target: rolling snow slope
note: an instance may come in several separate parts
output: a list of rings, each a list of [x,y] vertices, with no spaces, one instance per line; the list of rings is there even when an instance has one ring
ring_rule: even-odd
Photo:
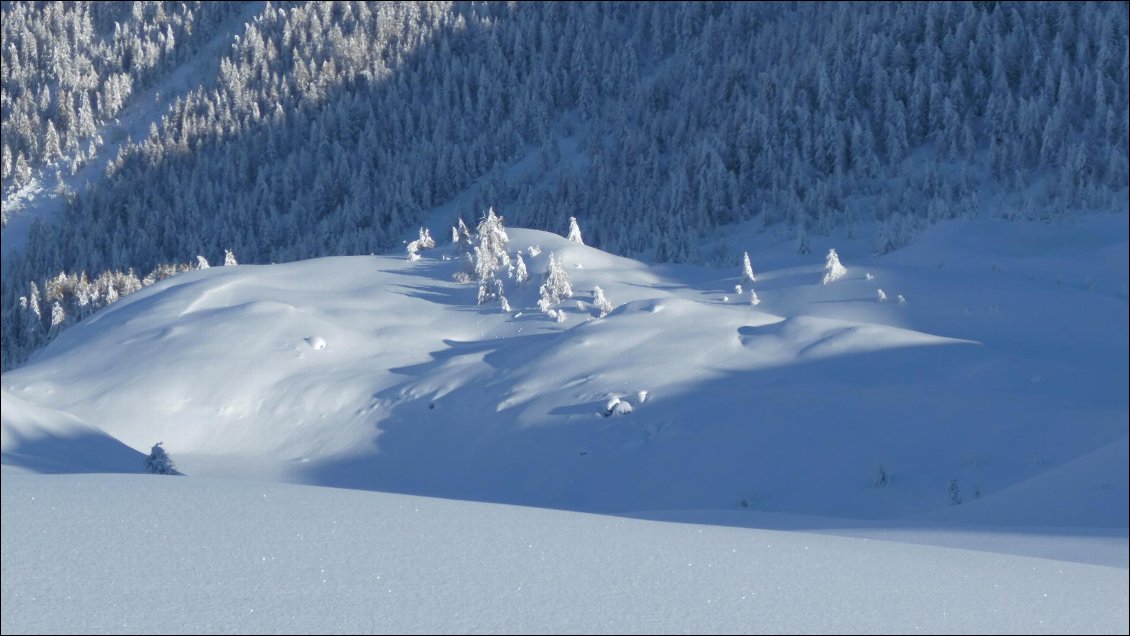
[[[912,247],[872,260],[858,243],[836,241],[849,274],[825,287],[820,255],[800,256],[750,240],[761,305],[733,292],[741,271],[644,265],[536,231],[510,229],[510,250],[524,252],[533,281],[506,289],[513,311],[475,304],[476,286],[454,283],[453,247],[428,251],[415,263],[398,256],[327,258],[281,265],[218,267],[181,274],[123,299],[69,330],[2,380],[2,627],[4,632],[238,632],[541,633],[546,632],[1127,633],[1128,508],[1126,218],[1104,215],[1069,225],[949,224],[933,229]],[[537,312],[537,287],[551,251],[565,263],[576,291],[562,325]],[[160,440],[186,477],[92,474],[141,472],[143,453]],[[601,320],[588,304],[595,284],[618,306]],[[631,414],[604,416],[612,397],[630,403]]]
[[[251,476],[295,482],[602,512],[738,509],[876,519],[931,513],[952,516],[950,484],[956,480],[962,500],[1020,497],[1021,485],[1092,452],[1127,444],[1127,329],[1125,217],[1097,217],[1073,226],[950,223],[928,234],[919,246],[873,260],[850,243],[840,246],[849,275],[831,285],[821,285],[822,258],[754,250],[759,306],[732,292],[740,271],[648,266],[537,231],[510,229],[511,251],[542,248],[527,264],[534,279],[521,288],[507,282],[512,312],[475,304],[475,286],[452,282],[452,247],[428,251],[418,263],[395,256],[327,258],[281,265],[216,268],[186,273],[130,296],[62,335],[26,365],[3,376],[4,390],[14,398],[70,414],[141,452],[161,440],[185,474],[201,476]],[[1096,452],[1096,464],[1062,488],[1045,484],[1041,512],[1013,505],[1023,524],[1127,526],[1125,452]],[[537,287],[551,251],[564,260],[577,292],[561,325],[536,311]],[[592,286],[600,285],[618,308],[601,320],[575,303],[592,301]],[[602,417],[611,397],[635,407],[629,416]],[[874,487],[880,465],[890,477],[886,487]],[[876,302],[878,288],[886,288],[890,301]],[[5,444],[5,461],[22,451]]]
[[[213,479],[112,475],[15,475],[5,472],[2,503],[3,545],[2,629],[6,633],[845,633],[1126,633],[1128,584],[1126,569],[967,550],[797,532],[702,526],[388,494]]]

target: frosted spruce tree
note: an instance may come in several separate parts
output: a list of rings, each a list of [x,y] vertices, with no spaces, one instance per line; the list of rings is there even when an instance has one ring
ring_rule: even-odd
[[[567,240],[581,244],[584,244],[579,226],[575,217],[569,217],[569,228],[567,236]]]
[[[173,462],[165,450],[162,446],[163,442],[159,442],[152,447],[150,455],[145,460],[145,467],[148,473],[167,475],[174,475],[179,474],[176,470]]]
[[[230,250],[225,250],[224,266],[234,266],[238,265],[237,260],[232,250],[228,249]]]
[[[551,251],[545,281],[539,290],[540,296],[538,303],[539,310],[557,319],[558,313],[554,308],[563,301],[574,296],[568,274]]]
[[[754,274],[748,252],[743,252],[743,269],[741,281],[741,286],[752,286],[752,283],[756,282],[756,278]]]
[[[889,475],[883,464],[880,464],[878,468],[874,483],[874,487],[885,487],[889,482]]]
[[[515,258],[515,265],[513,275],[515,282],[519,285],[523,285],[529,278],[527,268],[522,254],[518,251]]]
[[[950,481],[949,490],[949,505],[959,505],[963,503],[963,499],[960,492],[959,484],[957,478]]]
[[[847,272],[846,268],[841,265],[836,249],[832,248],[826,257],[825,273],[823,279],[823,284],[826,285],[842,278]]]
[[[54,339],[62,331],[66,329],[68,325],[68,318],[65,311],[58,301],[53,303],[50,316],[50,327],[48,331],[48,339]]]
[[[469,229],[460,216],[457,221],[457,226],[452,226],[452,242],[460,246],[463,251],[469,252],[473,247],[473,240]]]
[[[477,241],[474,248],[474,262],[475,276],[479,285],[477,302],[481,304],[496,299],[503,301],[503,306],[508,306],[501,292],[502,286],[497,272],[509,269],[510,259],[507,249],[509,239],[500,217],[490,208],[477,227]]]

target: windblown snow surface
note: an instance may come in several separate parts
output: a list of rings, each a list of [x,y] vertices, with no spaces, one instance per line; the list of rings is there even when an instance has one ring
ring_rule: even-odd
[[[760,305],[733,291],[742,271],[645,265],[537,231],[510,229],[510,251],[522,251],[533,279],[522,287],[506,281],[511,312],[475,303],[476,287],[451,279],[459,266],[453,246],[426,251],[416,263],[399,256],[340,257],[269,266],[214,267],[176,276],[123,299],[68,331],[3,380],[3,632],[16,632],[984,632],[1126,633],[1128,629],[1128,452],[1127,219],[1100,215],[1074,224],[951,223],[933,228],[907,249],[874,259],[864,245],[840,237],[798,257],[762,234],[729,248],[751,251]],[[537,311],[538,288],[551,251],[566,264],[575,292],[560,324]],[[141,473],[144,454],[160,441],[187,478],[108,473]],[[823,286],[823,253],[835,246],[849,273]],[[602,319],[590,305],[596,284],[617,307]],[[605,416],[615,398],[632,406],[629,414]]]

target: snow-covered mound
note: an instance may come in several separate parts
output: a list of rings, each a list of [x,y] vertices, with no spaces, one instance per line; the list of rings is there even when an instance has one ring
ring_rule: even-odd
[[[21,470],[44,473],[117,472],[133,473],[142,472],[145,456],[102,431],[80,420],[72,415],[29,403],[3,390],[0,394],[0,450],[4,471]]]
[[[3,479],[2,627],[3,633],[644,633],[1127,633],[1128,579],[1126,569],[1022,556],[822,534],[691,525],[379,493],[210,479],[112,475],[52,476],[6,474]]]
[[[238,476],[590,511],[753,510],[879,519],[932,513],[959,521],[957,501],[1014,512],[1025,524],[1127,526],[1126,453],[1100,451],[1127,439],[1126,218],[1101,216],[1073,226],[968,224],[941,225],[913,247],[875,260],[850,243],[837,246],[847,274],[825,286],[823,253],[803,257],[769,249],[753,252],[760,305],[734,293],[742,273],[685,266],[651,267],[540,231],[509,229],[511,256],[521,251],[532,279],[520,286],[502,274],[511,312],[495,301],[476,306],[477,286],[452,280],[462,265],[453,246],[424,251],[415,263],[399,256],[340,257],[268,266],[215,267],[179,275],[125,298],[66,332],[23,367],[3,375],[5,395],[72,415],[142,452],[161,440],[181,471],[191,476]],[[552,253],[571,278],[574,296],[554,309],[566,318],[560,323],[538,310],[539,288]],[[593,304],[596,285],[616,307],[602,319]]]

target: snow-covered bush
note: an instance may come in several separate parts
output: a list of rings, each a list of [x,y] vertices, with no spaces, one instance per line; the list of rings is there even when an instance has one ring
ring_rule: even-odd
[[[205,257],[201,255],[197,255],[197,264],[196,269],[206,269],[210,267],[209,263]]]
[[[885,303],[887,299],[886,293],[880,287],[877,291],[877,302],[881,303]]]
[[[418,234],[418,238],[408,243],[406,249],[409,261],[418,261],[420,257],[418,253],[424,249],[429,249],[435,247],[435,240],[430,236],[430,231],[426,228],[420,227]]]
[[[603,413],[604,417],[610,417],[613,415],[626,415],[631,413],[633,409],[630,403],[622,400],[618,397],[612,397],[607,401],[605,409]]]
[[[150,455],[145,460],[145,467],[148,473],[167,475],[168,474],[174,475],[179,474],[176,470],[173,462],[165,450],[162,446],[163,442],[159,442],[152,447]]]
[[[755,290],[750,289],[750,305],[755,306],[759,305],[761,301]]]
[[[603,318],[614,309],[613,305],[606,297],[602,288],[598,286],[594,286],[593,291],[594,299],[593,304],[598,311],[598,318]]]

